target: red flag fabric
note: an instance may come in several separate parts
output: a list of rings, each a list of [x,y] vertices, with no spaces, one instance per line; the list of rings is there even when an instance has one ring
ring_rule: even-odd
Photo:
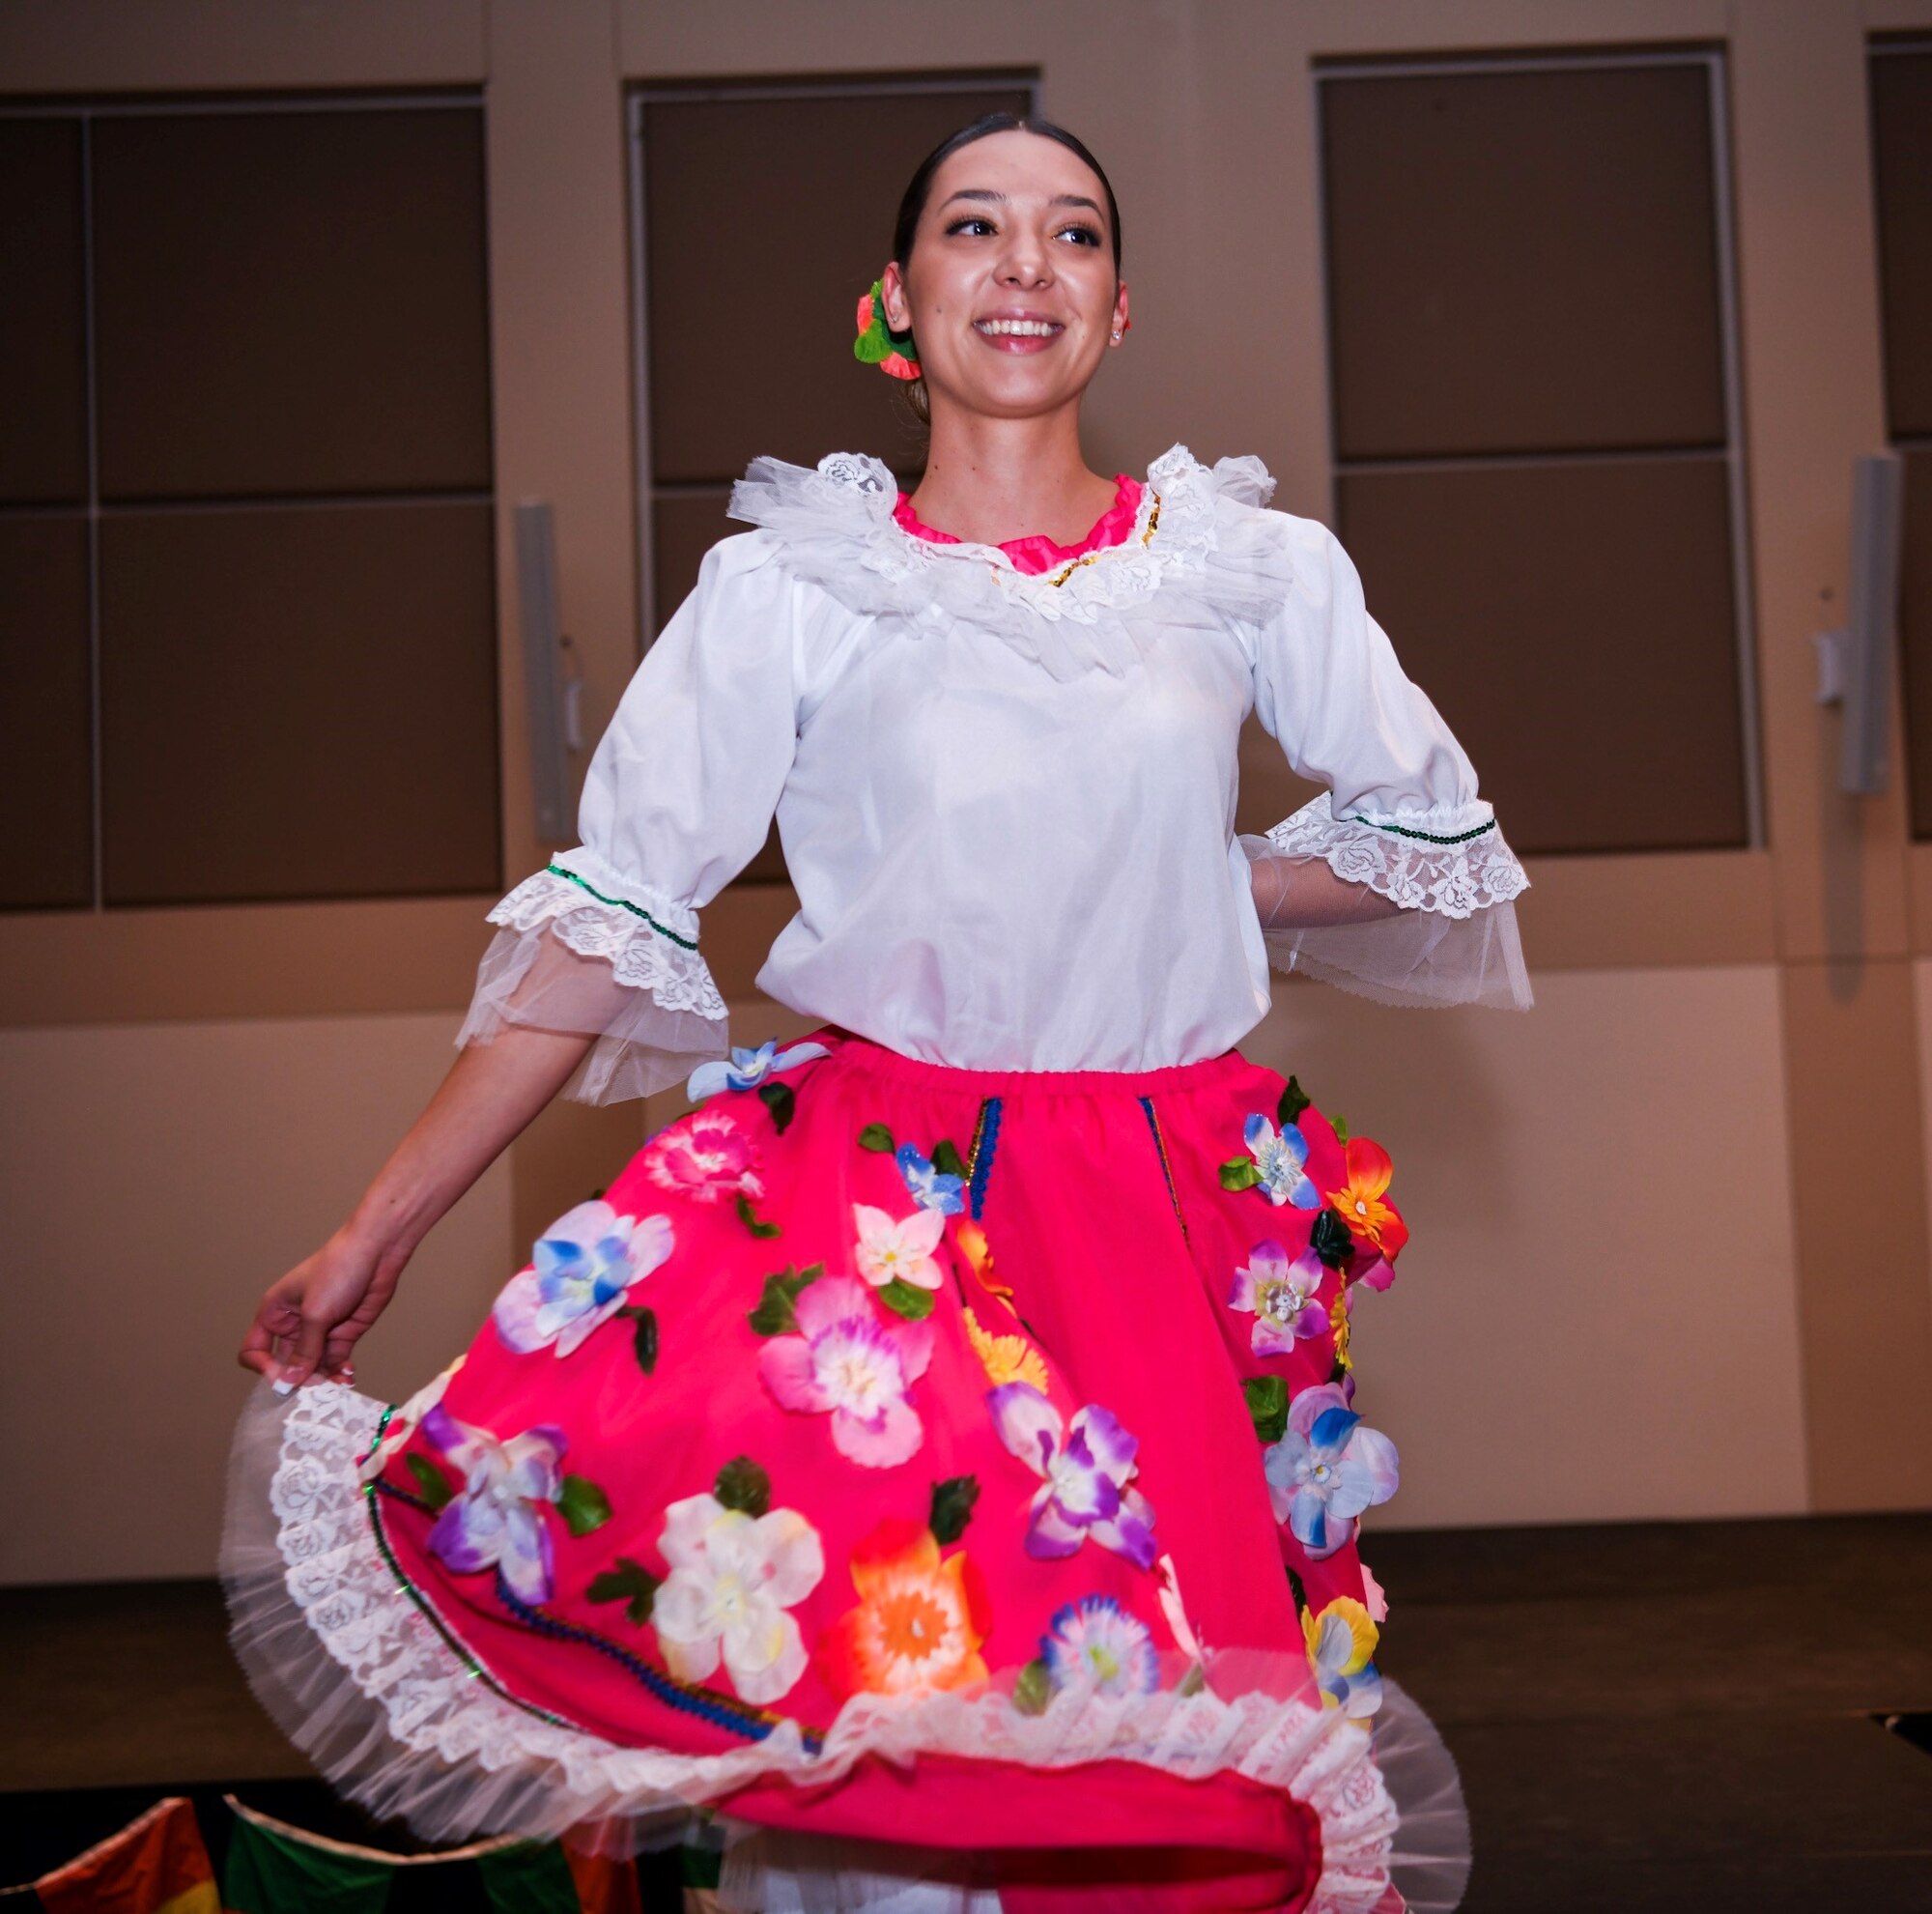
[[[123,1830],[33,1883],[45,1914],[220,1914],[220,1905],[212,1867],[190,1801],[183,1797],[165,1797]]]

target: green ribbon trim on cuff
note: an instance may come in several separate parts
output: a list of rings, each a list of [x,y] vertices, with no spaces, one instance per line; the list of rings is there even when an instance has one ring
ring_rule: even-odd
[[[1467,842],[1495,829],[1494,818],[1463,833],[1446,836],[1435,835],[1357,815],[1346,816],[1342,821],[1361,823],[1375,829],[1409,839],[1441,845],[1451,845]]]
[[[658,921],[641,907],[623,899],[608,897],[598,891],[576,872],[552,863],[547,867],[548,872],[567,879],[581,887],[595,900],[605,904],[626,910],[644,921],[654,931],[682,948],[695,952],[698,948],[696,940],[682,937]]]

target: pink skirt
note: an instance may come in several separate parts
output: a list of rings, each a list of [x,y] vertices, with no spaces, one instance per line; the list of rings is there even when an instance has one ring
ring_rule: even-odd
[[[1342,1138],[1293,1084],[1235,1055],[1142,1073],[980,1072],[924,1064],[832,1028],[803,1048],[741,1061],[732,1083],[648,1142],[606,1191],[557,1219],[451,1370],[399,1407],[328,1384],[255,1397],[239,1432],[224,1560],[239,1651],[267,1705],[344,1792],[438,1839],[510,1831],[630,1846],[675,1838],[696,1809],[724,1820],[744,1902],[830,1866],[953,1882],[960,1907],[1378,1910],[1453,1907],[1467,1860],[1455,1771],[1421,1715],[1374,1665],[1383,1602],[1355,1549],[1359,1517],[1395,1489],[1395,1448],[1359,1413],[1347,1340],[1358,1286],[1385,1286],[1405,1234],[1378,1146]]]

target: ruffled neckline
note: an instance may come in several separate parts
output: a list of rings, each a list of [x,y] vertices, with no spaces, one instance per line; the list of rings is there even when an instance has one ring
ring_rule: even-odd
[[[997,549],[1006,554],[1019,572],[1029,576],[1038,575],[1094,551],[1124,543],[1135,529],[1144,488],[1139,480],[1122,471],[1115,475],[1116,493],[1114,502],[1098,517],[1086,534],[1074,544],[1062,544],[1043,534],[1033,534],[999,542]],[[919,518],[908,494],[900,490],[894,510],[895,523],[909,535],[936,544],[956,545],[967,542],[931,527]]]
[[[1275,482],[1255,457],[1225,458],[1209,469],[1178,444],[1151,464],[1124,534],[1032,573],[1002,546],[921,537],[899,523],[897,480],[883,461],[866,454],[835,453],[809,469],[767,457],[754,460],[733,489],[727,515],[768,534],[772,560],[863,617],[910,636],[938,635],[965,623],[988,632],[1057,679],[1095,669],[1122,675],[1175,627],[1258,623],[1277,611],[1293,579],[1281,515],[1263,510]]]

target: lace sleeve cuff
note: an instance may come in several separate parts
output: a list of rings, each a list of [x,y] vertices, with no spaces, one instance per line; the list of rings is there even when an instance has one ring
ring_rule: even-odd
[[[557,863],[525,880],[488,914],[497,932],[480,962],[475,991],[457,1043],[489,1042],[508,1026],[594,1035],[598,1039],[564,1093],[578,1100],[600,1103],[645,1096],[683,1079],[696,1063],[726,1052],[726,1010],[696,944],[696,914],[670,900],[647,894],[630,900]]]
[[[1395,820],[1335,815],[1326,796],[1315,800],[1262,837],[1241,841],[1251,860],[1320,858],[1342,881],[1360,886],[1398,906],[1394,913],[1316,924],[1264,926],[1270,961],[1286,973],[1298,971],[1383,1002],[1412,1007],[1467,1003],[1526,1010],[1533,1002],[1515,917],[1514,900],[1529,883],[1487,807],[1421,813]]]

